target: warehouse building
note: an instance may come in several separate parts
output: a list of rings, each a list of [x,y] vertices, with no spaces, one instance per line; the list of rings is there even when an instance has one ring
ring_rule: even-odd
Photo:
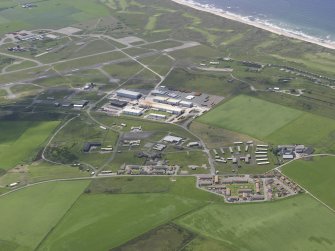
[[[170,98],[168,99],[167,99],[166,103],[170,105],[177,105],[182,101],[180,99]]]
[[[179,115],[183,113],[184,111],[184,109],[170,105],[161,103],[157,103],[148,101],[142,101],[140,104],[141,107],[148,108],[153,108],[158,110],[161,111],[173,114]]]
[[[168,98],[167,97],[163,97],[159,96],[157,98],[156,96],[153,100],[154,102],[161,103],[167,103]]]
[[[126,107],[123,111],[122,110],[123,114],[135,116],[141,116],[143,113],[144,112],[143,109],[130,108]]]
[[[147,117],[147,118],[152,119],[161,120],[166,119],[167,116],[162,114],[150,113]]]
[[[121,90],[116,91],[117,96],[122,97],[123,97],[131,99],[139,99],[142,95],[141,93],[127,90],[123,89],[119,89]]]

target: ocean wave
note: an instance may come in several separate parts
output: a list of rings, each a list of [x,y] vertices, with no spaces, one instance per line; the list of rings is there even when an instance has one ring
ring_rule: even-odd
[[[192,5],[197,7],[204,8],[212,12],[220,13],[225,14],[240,20],[251,22],[265,26],[269,28],[273,29],[287,33],[307,39],[321,41],[319,42],[335,43],[335,37],[329,34],[321,35],[317,36],[309,34],[300,27],[278,21],[279,20],[267,19],[266,14],[258,14],[254,16],[243,16],[239,14],[229,11],[233,8],[230,6],[227,10],[220,8],[216,7],[214,4],[210,4],[200,3],[196,1],[192,0],[184,0],[185,3]]]

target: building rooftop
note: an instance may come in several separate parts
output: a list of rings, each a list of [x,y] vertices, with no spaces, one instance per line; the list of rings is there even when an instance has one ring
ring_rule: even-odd
[[[163,141],[170,142],[179,142],[183,139],[182,138],[174,136],[169,135],[165,137],[164,136]]]

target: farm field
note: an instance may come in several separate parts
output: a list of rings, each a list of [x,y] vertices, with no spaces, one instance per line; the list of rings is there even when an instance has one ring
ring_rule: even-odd
[[[90,175],[89,173],[84,171],[80,171],[78,167],[59,165],[52,164],[44,161],[40,161],[30,164],[32,165],[27,165],[9,170],[4,175],[0,176],[0,187],[5,187],[5,186],[19,181],[20,185],[24,185],[28,183],[34,183],[54,179],[86,177]]]
[[[277,144],[293,144],[297,143],[314,146],[318,152],[331,153],[335,153],[335,120],[329,118],[323,117],[308,113],[303,113],[300,117],[284,126],[266,137],[265,138],[266,141]]]
[[[177,178],[172,184],[167,192],[155,192],[156,188],[150,194],[150,187],[147,188],[148,193],[144,193],[132,194],[131,190],[126,194],[115,194],[106,192],[102,193],[89,193],[82,195],[72,208],[59,223],[54,230],[42,244],[38,250],[41,251],[47,250],[51,251],[72,250],[107,250],[120,245],[150,230],[168,222],[177,217],[196,208],[203,206],[209,201],[215,201],[221,199],[217,196],[195,189],[193,178]],[[162,181],[162,186],[166,189],[166,181]],[[131,179],[142,179],[142,177],[135,177]],[[124,182],[134,182],[132,180]]]
[[[300,116],[303,112],[289,108],[251,97],[240,95],[219,106],[198,119],[199,122],[212,125],[234,131],[242,133],[261,139],[269,135]]]
[[[45,141],[49,136],[52,131],[59,125],[59,121],[32,122],[28,121],[1,121],[0,124],[1,135],[0,138],[0,157],[1,161],[0,166],[1,169],[9,169],[19,164],[31,159],[35,157],[36,151]]]
[[[322,201],[334,209],[335,209],[335,195],[332,191],[334,190],[333,182],[334,182],[333,178],[335,174],[335,157],[313,157],[313,160],[299,160],[292,163],[288,165],[283,168],[283,173],[305,188]]]
[[[0,218],[1,222],[0,229],[0,240],[1,250],[10,251],[26,251],[35,250],[42,239],[46,236],[69,209],[88,184],[88,181],[78,181],[74,182],[54,182],[37,185],[12,193],[0,198]]]
[[[331,211],[307,195],[301,195],[296,197],[275,202],[238,205],[229,205],[217,204],[211,205],[186,216],[176,220],[179,225],[206,237],[215,239],[221,243],[221,250],[255,250],[259,251],[268,250],[280,251],[285,250],[311,250],[326,251],[334,249],[335,244],[334,231],[335,217]]]

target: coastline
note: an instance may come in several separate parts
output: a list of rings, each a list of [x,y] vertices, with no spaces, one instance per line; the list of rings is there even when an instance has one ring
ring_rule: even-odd
[[[257,21],[252,21],[247,18],[229,12],[195,3],[193,1],[181,0],[171,0],[178,4],[182,5],[201,11],[209,13],[228,19],[249,25],[258,28],[274,33],[278,35],[285,36],[291,38],[318,45],[326,48],[335,50],[335,42],[329,41],[324,41],[320,39],[313,37],[305,35],[300,35],[283,29],[279,27],[267,25],[268,24]]]

